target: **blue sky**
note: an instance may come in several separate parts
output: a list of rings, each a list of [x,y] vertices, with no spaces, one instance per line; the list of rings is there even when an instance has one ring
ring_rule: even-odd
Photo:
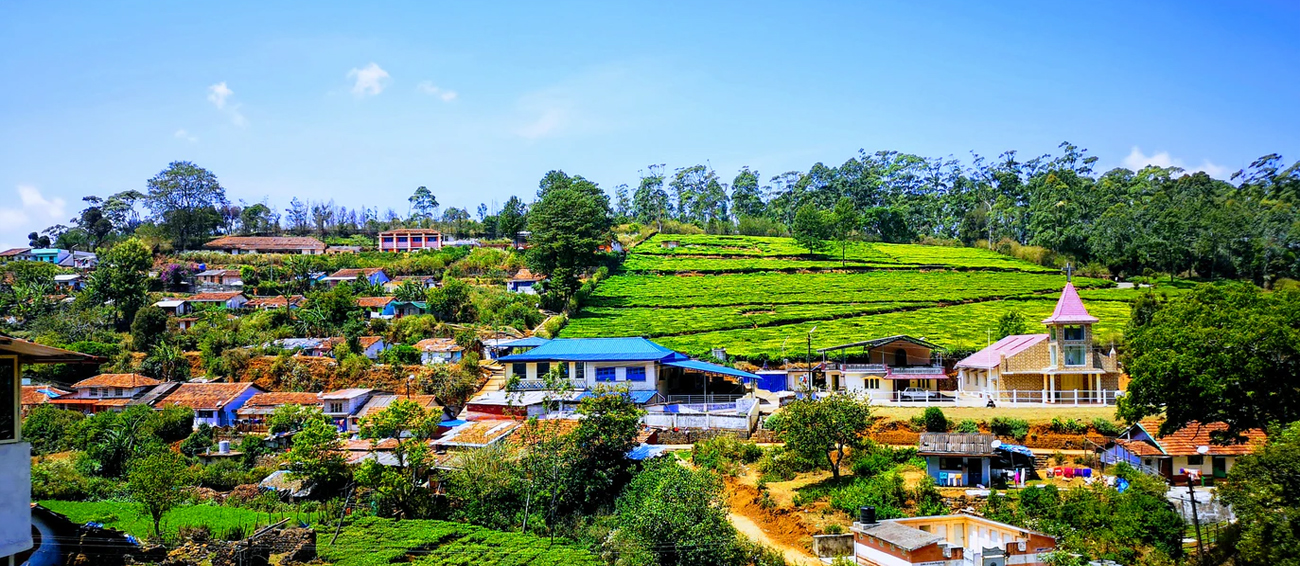
[[[410,3],[111,2],[5,2],[0,13],[0,246],[24,245],[26,233],[75,216],[85,195],[137,189],[172,160],[191,160],[217,174],[231,200],[286,206],[291,196],[406,211],[406,199],[419,184],[431,188],[443,206],[474,207],[534,193],[538,179],[551,168],[583,175],[606,187],[636,182],[639,170],[660,162],[671,168],[708,162],[728,181],[745,164],[769,177],[822,162],[838,165],[860,150],[894,149],[930,156],[1048,152],[1067,139],[1099,157],[1101,167],[1175,164],[1225,177],[1266,152],[1300,159],[1300,6],[1278,1],[1249,3],[1194,2],[998,3],[958,2],[724,3]]]

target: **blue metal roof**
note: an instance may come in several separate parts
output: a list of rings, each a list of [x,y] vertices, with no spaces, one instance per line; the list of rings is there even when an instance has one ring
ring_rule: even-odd
[[[747,372],[714,364],[689,359],[687,360],[671,361],[665,362],[665,365],[709,373],[731,376],[746,379],[760,379],[760,376]]]
[[[616,391],[598,392],[585,392],[579,395],[575,400],[576,402],[588,397],[593,397],[604,394],[618,394],[628,396],[635,404],[645,404],[652,400],[659,393],[655,390],[633,390],[626,392]]]
[[[535,336],[531,337],[504,342],[497,344],[497,347],[537,347],[550,341],[547,339]]]
[[[500,358],[501,362],[576,361],[676,361],[687,357],[640,337],[626,338],[582,338],[550,340],[525,353],[511,355]]]

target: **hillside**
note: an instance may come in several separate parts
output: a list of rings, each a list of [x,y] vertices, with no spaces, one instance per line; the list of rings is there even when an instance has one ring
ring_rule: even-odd
[[[957,352],[981,348],[1003,314],[1016,309],[1025,315],[1031,331],[1038,331],[1037,321],[1050,314],[1065,277],[1058,271],[983,249],[902,244],[853,243],[841,260],[838,249],[810,258],[788,238],[660,234],[632,249],[622,271],[602,283],[586,308],[560,335],[566,337],[645,335],[672,349],[702,355],[714,347],[725,347],[731,355],[753,360],[781,360],[783,342],[787,357],[798,358],[807,350],[806,332],[816,325],[812,345],[816,348],[893,334],[908,334],[926,338]],[[1134,290],[1116,289],[1106,280],[1077,277],[1073,279],[1090,311],[1102,320],[1096,327],[1099,338],[1117,335],[1127,321]]]

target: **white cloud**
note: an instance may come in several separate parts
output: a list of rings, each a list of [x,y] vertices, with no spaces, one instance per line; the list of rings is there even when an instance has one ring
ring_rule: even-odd
[[[224,109],[226,103],[226,99],[233,95],[233,92],[227,85],[225,81],[209,86],[209,91],[208,100],[218,109]]]
[[[432,96],[436,96],[445,102],[449,102],[456,99],[459,94],[455,91],[438,87],[431,82],[426,80],[417,85],[417,89],[421,92]]]
[[[1229,174],[1228,167],[1218,165],[1204,159],[1200,166],[1192,167],[1187,166],[1183,160],[1174,157],[1167,151],[1158,152],[1152,155],[1145,155],[1138,146],[1134,146],[1128,156],[1124,158],[1123,164],[1126,168],[1136,171],[1149,165],[1163,168],[1176,167],[1191,172],[1202,171],[1212,177],[1223,179]]]
[[[192,143],[198,141],[197,137],[189,133],[184,129],[178,129],[174,134],[175,138],[184,140]]]
[[[231,104],[228,108],[227,100],[234,95],[233,90],[229,88],[226,82],[224,81],[211,85],[208,89],[209,93],[207,98],[217,109],[225,113],[230,119],[235,126],[242,127],[247,126],[248,122],[240,110],[241,105],[235,104]]]
[[[53,224],[67,222],[66,211],[66,201],[58,197],[47,198],[37,188],[27,185],[18,185],[16,189],[19,206],[0,207],[0,247],[18,247],[26,244],[26,234],[34,231],[39,232]],[[8,199],[0,199],[0,202],[15,202]]]
[[[378,95],[385,89],[390,77],[389,73],[380,67],[374,61],[363,69],[352,68],[346,77],[355,81],[351,92],[358,97]]]

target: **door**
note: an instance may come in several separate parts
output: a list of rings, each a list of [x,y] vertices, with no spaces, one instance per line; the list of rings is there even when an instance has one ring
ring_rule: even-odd
[[[894,355],[894,367],[903,367],[907,365],[907,355],[905,350],[901,348],[895,350]]]
[[[979,458],[971,458],[967,460],[967,477],[966,486],[972,486],[984,483],[982,473],[984,460]]]
[[[1212,459],[1213,478],[1226,478],[1226,458],[1221,456],[1214,456]]]

